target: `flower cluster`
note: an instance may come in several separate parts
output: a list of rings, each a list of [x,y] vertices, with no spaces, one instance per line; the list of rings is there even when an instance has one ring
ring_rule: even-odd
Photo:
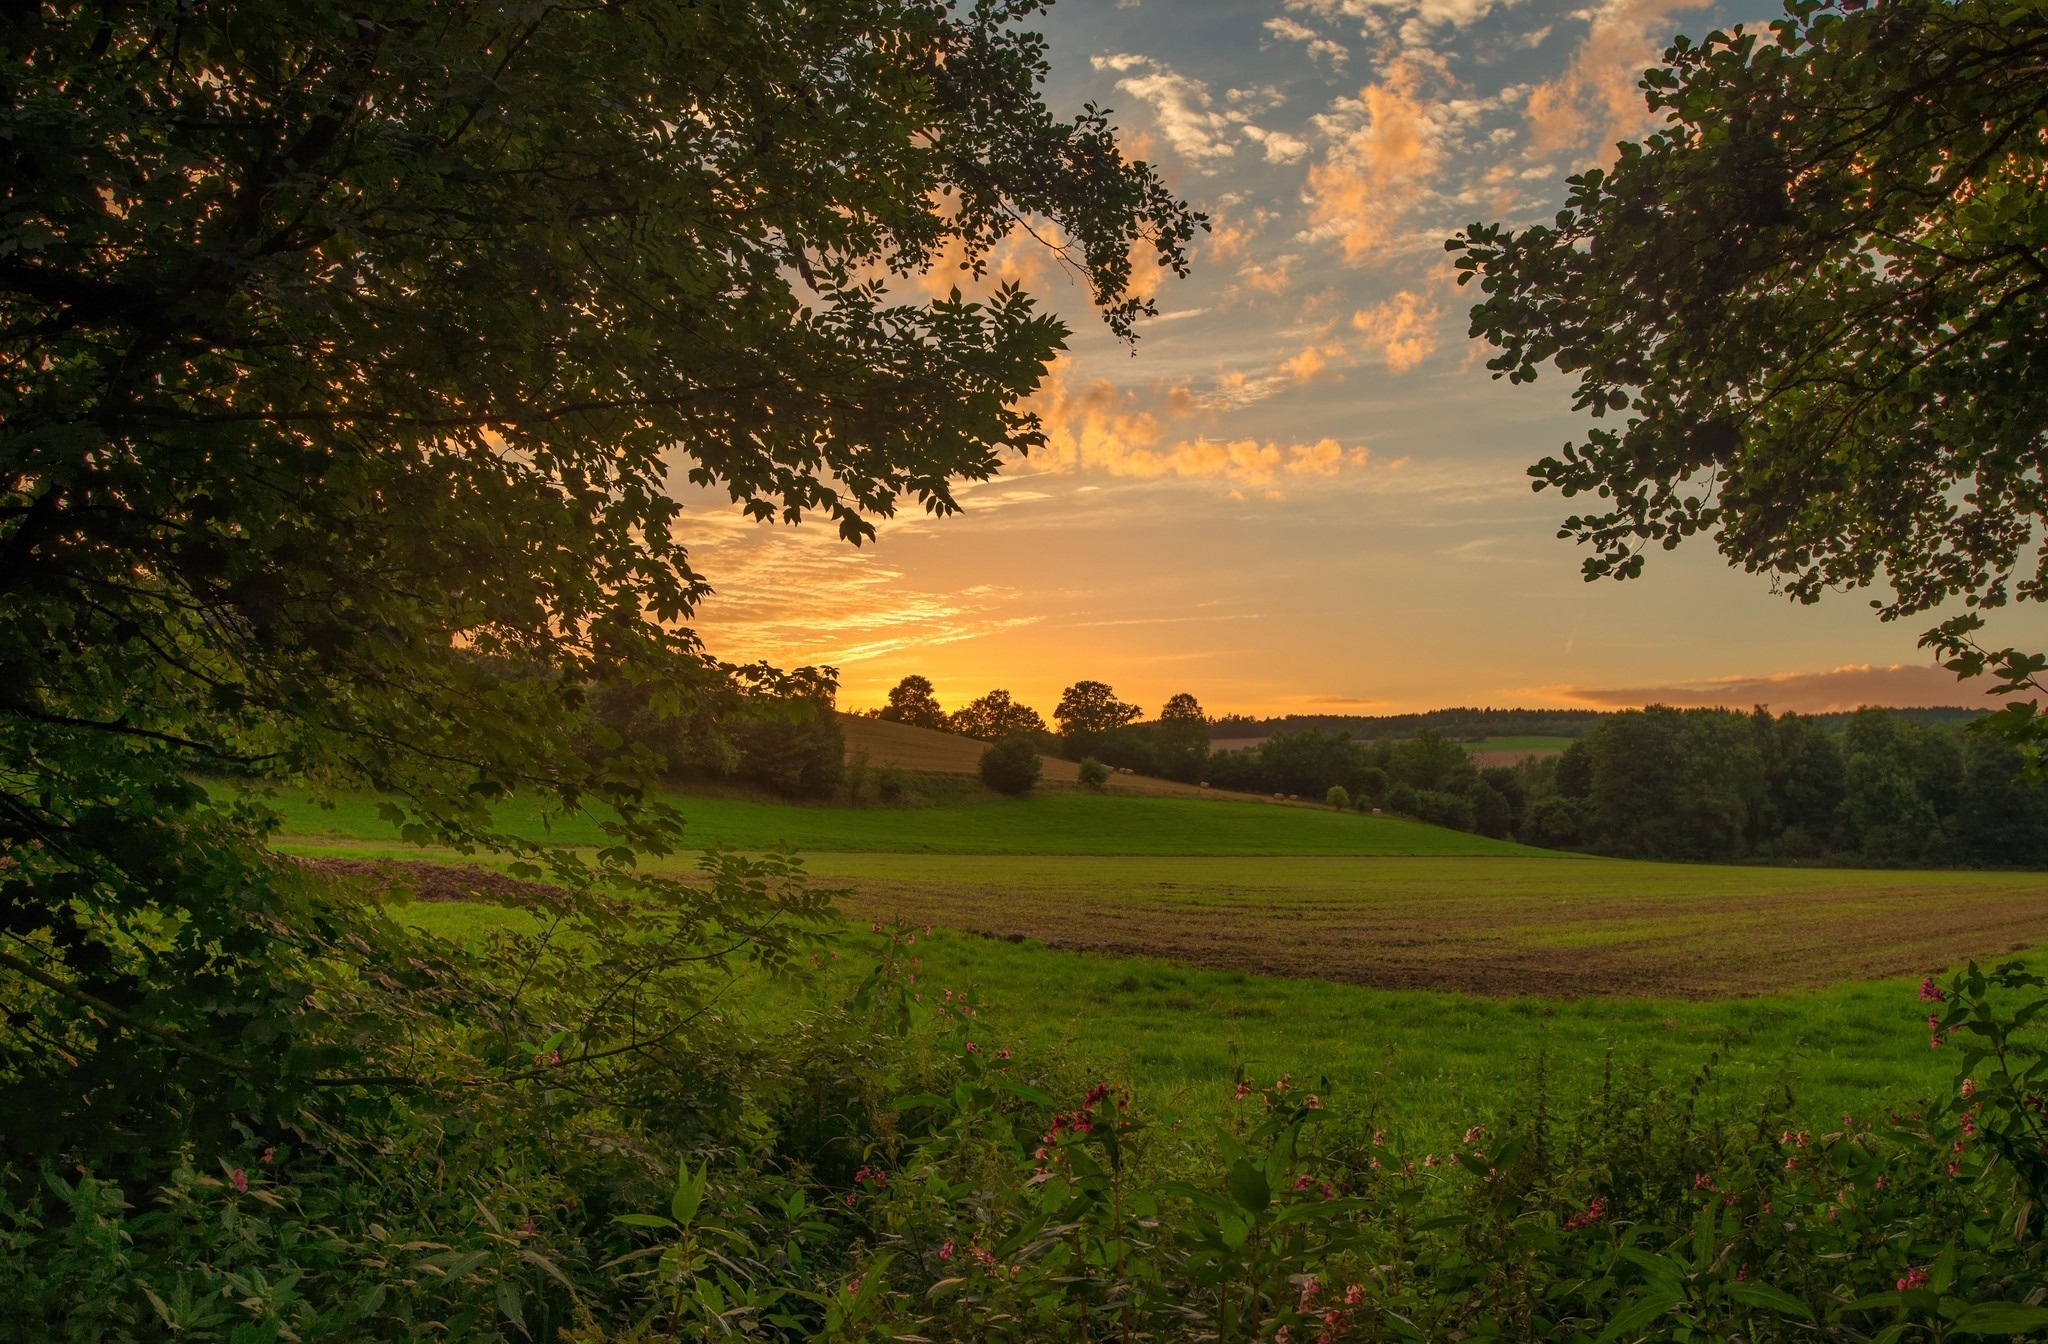
[[[1578,1230],[1596,1223],[1606,1216],[1608,1206],[1602,1198],[1595,1197],[1589,1203],[1584,1211],[1569,1218],[1564,1225],[1567,1230]]]

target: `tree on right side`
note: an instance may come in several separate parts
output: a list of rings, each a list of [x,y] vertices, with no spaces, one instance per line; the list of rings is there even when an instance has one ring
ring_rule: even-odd
[[[1622,144],[1614,168],[1575,175],[1565,210],[1530,228],[1475,224],[1447,242],[1465,281],[1480,282],[1470,332],[1495,344],[1494,376],[1528,383],[1545,362],[1578,379],[1574,405],[1607,422],[1529,469],[1536,487],[1595,501],[1559,530],[1588,547],[1587,579],[1637,577],[1649,552],[1706,532],[1726,557],[1803,603],[1831,588],[1884,590],[1871,604],[1885,621],[1949,610],[1922,638],[1960,677],[1992,671],[2003,693],[2040,692],[2048,658],[1983,639],[1986,612],[2048,598],[2048,490],[2040,469],[2048,428],[2048,275],[2047,12],[1980,0],[1887,0],[1871,5],[1793,0],[1767,35],[1741,27],[1675,43],[1640,85],[1667,125],[1640,144]],[[2013,701],[1990,721],[2039,763],[2048,727],[2037,702]]]

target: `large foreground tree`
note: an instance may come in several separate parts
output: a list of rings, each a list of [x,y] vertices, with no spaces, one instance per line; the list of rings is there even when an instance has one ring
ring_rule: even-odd
[[[1553,222],[1524,229],[1478,224],[1449,241],[1464,279],[1481,281],[1470,330],[1499,347],[1495,375],[1527,383],[1547,361],[1577,380],[1575,407],[1622,425],[1596,429],[1530,469],[1536,486],[1599,501],[1560,532],[1591,547],[1586,576],[1635,577],[1649,549],[1708,532],[1731,562],[1768,575],[1797,601],[1812,602],[1828,589],[1885,588],[1872,605],[1888,620],[1962,604],[1925,638],[1965,676],[1996,666],[2003,687],[2039,689],[2040,655],[1978,645],[1985,610],[2048,599],[2048,485],[2043,475],[2048,389],[2048,10],[1993,0],[1886,0],[1870,5],[1794,0],[1766,34],[1740,28],[1674,44],[1641,84],[1666,127],[1621,151],[1613,168],[1572,177],[1569,201]],[[2040,717],[2026,705],[2005,711],[2002,726],[2039,742]]]
[[[39,1152],[151,1122],[182,1132],[351,1072],[363,992],[396,985],[351,924],[263,851],[261,820],[191,782],[198,771],[378,787],[417,836],[520,847],[490,831],[488,804],[517,788],[572,806],[594,791],[620,810],[606,872],[679,839],[679,819],[644,805],[645,759],[607,749],[583,712],[590,687],[660,678],[662,705],[698,656],[684,623],[707,586],[689,564],[679,494],[687,483],[722,492],[756,519],[819,518],[856,543],[901,505],[951,512],[951,481],[985,477],[1042,436],[1022,403],[1063,341],[1063,326],[1012,287],[979,304],[890,282],[984,259],[1020,226],[1053,240],[1119,334],[1150,308],[1130,287],[1134,257],[1179,272],[1197,217],[1119,149],[1102,113],[1061,120],[1040,101],[1044,43],[1018,26],[1033,1],[423,3],[418,0],[52,3],[0,7],[0,985],[5,1015],[0,1141]],[[611,997],[564,1050],[626,1060],[647,1025]],[[682,936],[758,935],[745,910],[697,908]],[[578,856],[526,846],[576,885]],[[312,994],[323,957],[351,964]]]

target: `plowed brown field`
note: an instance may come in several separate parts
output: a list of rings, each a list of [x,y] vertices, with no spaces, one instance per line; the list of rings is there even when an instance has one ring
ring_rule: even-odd
[[[2037,874],[1740,868],[1545,858],[1103,858],[828,854],[810,856],[815,873],[849,886],[848,912],[862,919],[893,918],[1107,954],[1157,957],[1191,966],[1323,979],[1381,988],[1460,990],[1490,995],[1722,997],[1774,992],[1922,972],[2048,944],[2048,876]]]

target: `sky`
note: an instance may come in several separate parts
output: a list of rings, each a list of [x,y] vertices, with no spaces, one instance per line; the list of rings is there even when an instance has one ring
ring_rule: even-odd
[[[1095,678],[1149,710],[1187,690],[1213,714],[1394,713],[1457,705],[1583,707],[1765,703],[1780,711],[1978,702],[1915,646],[1927,619],[1881,624],[1857,592],[1798,607],[1725,562],[1704,539],[1652,558],[1641,580],[1583,582],[1574,544],[1555,535],[1570,506],[1553,492],[1532,493],[1526,467],[1584,431],[1555,370],[1521,388],[1491,378],[1442,240],[1475,220],[1533,223],[1558,209],[1567,178],[1651,126],[1635,81],[1675,33],[1768,22],[1775,5],[1688,0],[1215,0],[1063,0],[1035,24],[1050,43],[1049,103],[1068,115],[1090,101],[1112,109],[1125,146],[1212,220],[1186,280],[1141,272],[1160,309],[1131,348],[1112,340],[1075,286],[1032,247],[1005,247],[992,279],[1016,279],[1068,320],[1075,334],[1035,400],[1051,443],[962,493],[963,514],[883,521],[877,542],[854,550],[825,527],[750,523],[709,496],[694,500],[685,528],[694,564],[717,589],[698,615],[697,631],[720,658],[837,666],[843,708],[875,706],[904,674],[929,676],[948,709],[999,686],[1048,714],[1066,684]],[[2048,639],[2039,618],[1994,633]]]

